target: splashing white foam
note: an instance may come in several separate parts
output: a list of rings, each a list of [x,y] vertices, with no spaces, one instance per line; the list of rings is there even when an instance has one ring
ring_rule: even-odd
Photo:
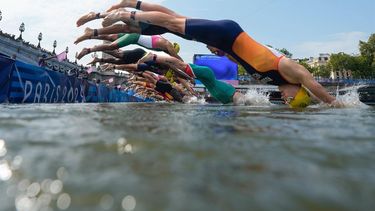
[[[249,89],[244,96],[244,103],[245,105],[256,106],[268,106],[272,105],[269,99],[269,94],[265,93],[267,92],[260,91],[256,89]]]
[[[188,97],[184,99],[184,102],[187,104],[197,104],[202,105],[207,104],[207,103],[204,98],[199,98],[195,96],[191,96],[193,97]]]
[[[342,89],[337,89],[336,94],[336,100],[342,104],[341,108],[368,108],[368,106],[360,101],[360,97],[358,91],[359,88],[363,87],[363,85],[357,85],[359,86],[355,86]],[[331,107],[330,105],[325,103],[321,103],[321,104],[311,106],[309,107],[318,108],[322,108]]]
[[[360,88],[364,86],[352,86],[354,87],[347,88],[343,90],[339,90],[342,92],[342,91],[346,92],[341,95],[340,96],[340,92],[337,92],[336,95],[336,99],[343,104],[345,108],[362,108],[369,107],[360,101],[360,97],[358,91],[359,87]]]

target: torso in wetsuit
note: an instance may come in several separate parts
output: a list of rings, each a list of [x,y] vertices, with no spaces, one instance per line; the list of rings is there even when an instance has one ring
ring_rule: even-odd
[[[247,71],[252,77],[264,83],[276,85],[290,84],[281,75],[278,70],[278,64],[283,55],[277,53],[271,49],[255,41],[246,33],[243,30],[236,22],[229,20],[214,21],[198,19],[187,19],[186,24],[185,33],[189,36],[193,37],[195,40],[220,49],[235,58]]]

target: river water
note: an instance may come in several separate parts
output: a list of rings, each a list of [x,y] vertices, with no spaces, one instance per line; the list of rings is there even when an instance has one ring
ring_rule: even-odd
[[[0,210],[176,210],[372,210],[375,206],[375,108],[362,105],[341,109],[324,108],[319,106],[300,110],[293,110],[280,106],[236,106],[161,104],[106,104],[0,105]]]

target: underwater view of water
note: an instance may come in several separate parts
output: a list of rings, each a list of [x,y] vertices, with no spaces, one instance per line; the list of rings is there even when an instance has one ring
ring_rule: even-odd
[[[125,103],[121,104],[80,104],[0,105],[0,210],[211,210],[372,210],[375,206],[375,107],[356,104],[347,108],[337,109],[317,105],[301,110],[293,110],[280,105],[260,106],[228,106],[204,104],[197,105]]]

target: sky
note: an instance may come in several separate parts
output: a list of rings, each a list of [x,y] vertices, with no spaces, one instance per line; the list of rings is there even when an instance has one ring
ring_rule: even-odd
[[[317,57],[321,53],[333,53],[344,52],[350,54],[358,54],[358,44],[360,40],[366,41],[371,34],[375,32],[375,18],[374,14],[375,0],[317,0],[313,1],[301,0],[193,0],[186,1],[172,0],[144,0],[153,3],[159,3],[185,16],[196,18],[201,18],[217,20],[222,19],[231,19],[237,21],[247,33],[260,43],[267,44],[277,48],[285,48],[293,54],[293,58]],[[53,40],[57,40],[56,53],[64,51],[69,46],[69,59],[74,60],[75,53],[81,51],[82,48],[100,44],[100,41],[87,41],[74,46],[73,41],[82,34],[86,26],[96,28],[100,27],[100,21],[95,21],[77,29],[75,22],[82,15],[92,11],[98,12],[103,11],[120,0],[11,0],[2,0],[0,7],[2,18],[0,22],[0,30],[12,34],[19,35],[18,28],[23,21],[27,27],[23,35],[24,40],[37,44],[38,33],[43,32],[42,47],[52,51]],[[209,53],[203,44],[191,41],[186,41],[173,35],[164,35],[168,40],[180,42],[181,48],[181,55],[187,62],[191,62],[194,54]],[[86,56],[78,63],[85,64],[92,60],[92,56]],[[127,49],[135,48],[135,45]]]

